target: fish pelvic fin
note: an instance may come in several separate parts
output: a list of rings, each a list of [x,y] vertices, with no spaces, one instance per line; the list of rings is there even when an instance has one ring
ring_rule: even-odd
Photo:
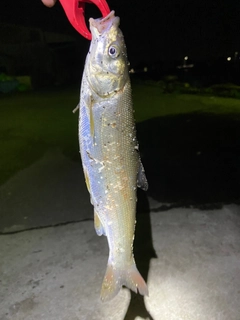
[[[138,174],[137,177],[137,186],[145,191],[147,191],[148,187],[147,177],[146,179],[146,177],[144,168],[142,162],[140,161]]]
[[[114,266],[108,263],[106,273],[103,282],[101,292],[101,300],[104,302],[109,301],[115,297],[119,292],[123,285],[130,289],[136,293],[139,292],[139,294],[148,296],[148,289],[146,283],[140,274],[136,266],[134,260],[131,265],[127,267],[123,270],[119,270]]]

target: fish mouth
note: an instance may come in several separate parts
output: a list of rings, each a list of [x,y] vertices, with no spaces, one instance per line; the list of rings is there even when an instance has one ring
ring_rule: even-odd
[[[119,17],[115,17],[115,11],[112,10],[107,16],[103,18],[95,19],[91,18],[89,19],[90,29],[92,33],[93,38],[97,36],[101,35],[106,32],[114,25],[117,27],[119,26],[120,21]]]

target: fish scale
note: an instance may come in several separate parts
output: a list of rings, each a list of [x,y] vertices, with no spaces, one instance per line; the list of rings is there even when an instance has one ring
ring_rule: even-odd
[[[119,28],[119,19],[112,11],[105,19],[89,20],[93,38],[91,43],[89,52],[87,56],[82,80],[80,102],[79,131],[80,150],[85,178],[94,211],[95,228],[98,235],[106,234],[109,247],[109,258],[106,273],[102,284],[101,297],[104,301],[112,299],[124,285],[136,292],[138,291],[142,294],[148,294],[147,287],[136,267],[133,255],[133,245],[136,209],[136,193],[137,183],[146,189],[147,182],[141,161],[139,156],[132,107],[131,90],[126,49],[122,33]]]

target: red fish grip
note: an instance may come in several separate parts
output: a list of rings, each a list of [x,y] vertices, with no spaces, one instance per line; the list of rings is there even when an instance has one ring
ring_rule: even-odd
[[[104,17],[108,15],[110,13],[110,9],[106,1],[104,0],[60,0],[60,2],[69,20],[72,25],[81,35],[90,40],[92,39],[91,33],[90,32],[86,25],[85,16],[85,3],[88,3],[95,4],[98,8]]]

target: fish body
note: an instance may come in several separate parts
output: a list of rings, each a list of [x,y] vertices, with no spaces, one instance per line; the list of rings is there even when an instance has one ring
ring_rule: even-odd
[[[105,301],[112,299],[119,291],[123,285],[143,295],[148,295],[147,285],[136,268],[133,253],[133,245],[135,225],[136,205],[136,193],[137,185],[147,190],[147,182],[139,154],[132,107],[131,90],[128,68],[127,52],[122,33],[119,28],[119,19],[112,11],[105,19],[89,19],[92,39],[83,74],[80,97],[79,132],[80,150],[86,183],[91,198],[91,202],[94,207],[94,223],[97,234],[107,236],[109,248],[109,256],[107,268],[101,291],[101,298]]]

